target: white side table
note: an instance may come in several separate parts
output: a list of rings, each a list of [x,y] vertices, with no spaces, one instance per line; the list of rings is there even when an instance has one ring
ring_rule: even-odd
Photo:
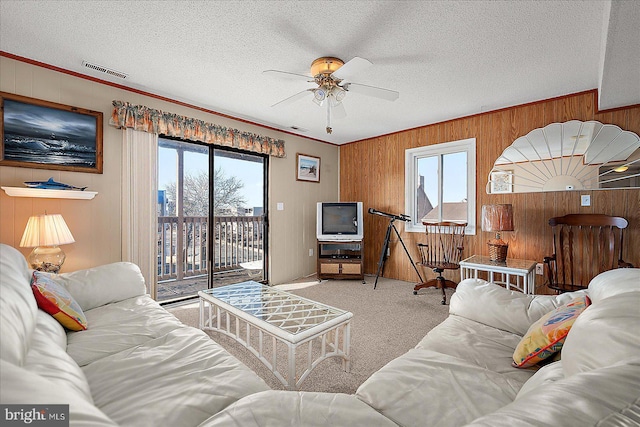
[[[460,262],[461,276],[462,280],[469,278],[478,278],[478,272],[483,271],[488,273],[488,281],[505,286],[506,289],[515,288],[526,294],[535,295],[535,273],[536,261],[515,259],[508,259],[504,262],[491,261],[488,256],[475,255]],[[512,277],[515,278],[515,283],[512,282]]]

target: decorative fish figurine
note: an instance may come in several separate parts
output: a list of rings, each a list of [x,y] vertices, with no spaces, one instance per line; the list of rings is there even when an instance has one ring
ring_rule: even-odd
[[[52,177],[45,181],[28,181],[23,183],[28,187],[33,188],[45,189],[68,190],[76,190],[83,191],[88,187],[78,187],[54,181]]]

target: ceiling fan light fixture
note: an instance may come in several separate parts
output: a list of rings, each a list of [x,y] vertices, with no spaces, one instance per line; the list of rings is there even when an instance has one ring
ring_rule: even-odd
[[[332,107],[336,107],[341,104],[343,99],[344,99],[344,96],[337,97],[335,93],[330,93],[329,98],[329,102],[331,106]]]
[[[327,93],[325,89],[321,87],[318,87],[312,91],[314,95],[314,97],[312,101],[319,106],[322,106],[327,96]]]
[[[316,76],[321,74],[330,75],[341,67],[344,63],[341,59],[333,57],[320,57],[313,61],[311,67],[311,75]]]
[[[312,101],[317,105],[326,109],[327,118],[326,131],[329,135],[332,131],[331,122],[332,114],[338,119],[344,119],[346,115],[345,107],[342,102],[349,90],[365,95],[390,101],[395,101],[398,97],[398,92],[387,89],[351,82],[351,77],[357,74],[372,65],[370,61],[359,57],[354,57],[345,63],[341,59],[334,57],[319,57],[312,62],[310,70],[313,80],[309,80],[309,76],[301,74],[275,70],[266,70],[265,73],[277,73],[298,79],[303,78],[309,83],[315,83],[317,87],[304,90],[273,105],[272,107],[300,99],[311,91],[313,95]]]
[[[331,93],[335,99],[335,101],[339,103],[343,100],[346,95],[346,91],[341,87],[337,86],[334,86],[331,91]]]
[[[320,87],[317,88],[313,90],[314,96],[314,100],[318,102],[320,102],[324,101],[327,95],[327,94],[324,88]]]

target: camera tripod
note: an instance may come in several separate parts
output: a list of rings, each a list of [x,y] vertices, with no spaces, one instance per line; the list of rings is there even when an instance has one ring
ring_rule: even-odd
[[[424,282],[402,239],[394,223],[396,220],[409,221],[410,217],[406,215],[395,215],[379,211],[369,207],[368,213],[384,216],[390,218],[389,224],[387,228],[385,238],[380,255],[376,276],[374,284],[374,289],[376,289],[379,276],[383,273],[385,261],[386,262],[392,230],[394,231],[406,254],[421,282]]]

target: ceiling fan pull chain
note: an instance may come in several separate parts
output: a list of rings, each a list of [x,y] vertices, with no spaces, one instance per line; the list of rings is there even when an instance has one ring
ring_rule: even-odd
[[[330,122],[330,115],[331,103],[328,99],[327,106],[327,121],[326,132],[327,134],[331,134],[332,132],[332,130]]]

